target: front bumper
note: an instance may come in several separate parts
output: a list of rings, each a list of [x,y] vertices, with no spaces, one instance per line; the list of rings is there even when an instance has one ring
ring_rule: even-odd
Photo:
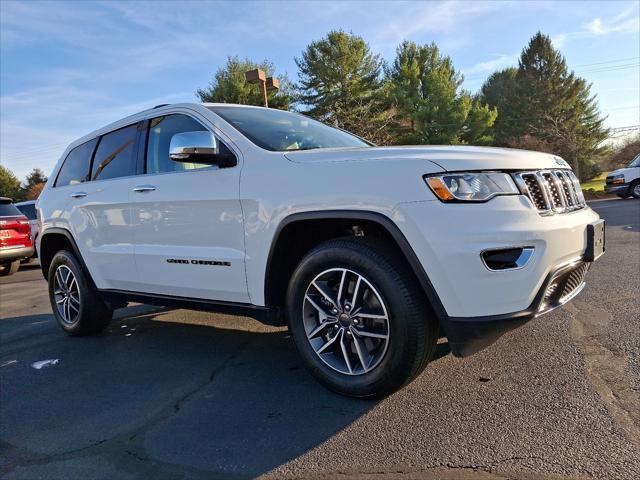
[[[0,247],[0,261],[11,261],[26,258],[33,256],[34,252],[34,245],[30,246],[16,246]]]
[[[503,333],[570,300],[570,296],[544,298],[550,285],[583,265],[588,243],[588,226],[599,220],[599,216],[588,207],[568,213],[545,216],[539,214],[528,199],[520,195],[495,197],[486,203],[470,204],[445,204],[438,201],[415,202],[398,205],[392,217],[409,242],[432,286],[441,308],[435,308],[454,355],[463,356],[476,352],[494,341]],[[481,252],[494,249],[506,249],[515,247],[534,248],[533,254],[524,267],[497,271],[490,271],[481,259]],[[583,285],[583,277],[571,292],[577,294]]]
[[[610,193],[620,193],[627,192],[629,189],[629,183],[625,183],[623,184],[607,184],[604,188],[605,192]]]
[[[510,314],[486,317],[464,318],[447,318],[441,319],[441,325],[445,332],[453,355],[459,357],[465,357],[473,354],[489,346],[505,333],[518,327],[567,303],[578,295],[586,285],[584,279],[592,263],[577,260],[556,269],[548,275],[530,307],[525,310]]]

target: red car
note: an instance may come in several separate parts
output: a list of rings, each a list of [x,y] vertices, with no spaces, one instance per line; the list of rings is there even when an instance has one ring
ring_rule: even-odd
[[[4,276],[13,274],[18,270],[21,260],[31,257],[34,252],[34,246],[31,234],[31,229],[28,218],[19,211],[10,198],[0,197],[0,275]]]

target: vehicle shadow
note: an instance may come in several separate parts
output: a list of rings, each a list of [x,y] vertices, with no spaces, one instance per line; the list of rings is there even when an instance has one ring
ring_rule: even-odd
[[[124,469],[130,468],[121,460],[123,449],[175,473],[183,469],[214,475],[252,477],[265,473],[326,441],[376,406],[376,401],[345,398],[329,391],[317,383],[303,367],[285,329],[265,328],[247,319],[250,330],[238,329],[238,318],[138,306],[118,311],[118,316],[104,333],[94,337],[70,338],[60,332],[51,315],[9,318],[0,322],[0,365],[13,360],[17,362],[2,369],[4,422],[0,429],[0,440],[17,452],[13,464],[33,452],[54,458],[67,452],[89,447]],[[58,359],[56,364],[40,370],[31,369],[31,363],[46,359]],[[447,344],[439,344],[437,358],[447,354]]]
[[[37,262],[33,261],[29,263],[21,263],[20,266],[20,270],[40,270],[40,264]]]

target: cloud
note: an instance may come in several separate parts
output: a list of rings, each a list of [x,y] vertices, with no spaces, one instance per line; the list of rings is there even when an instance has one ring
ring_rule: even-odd
[[[503,8],[495,2],[468,2],[449,1],[441,3],[427,2],[399,2],[393,4],[394,14],[391,18],[387,9],[373,9],[369,12],[369,16],[385,15],[386,19],[382,26],[373,33],[371,44],[374,49],[384,52],[396,47],[402,41],[418,34],[426,34],[444,33],[456,31],[456,35],[451,37],[446,43],[462,45],[468,42],[465,35],[466,30],[459,27],[482,14]]]
[[[517,62],[518,58],[518,54],[499,54],[489,60],[477,63],[469,68],[462,70],[462,73],[466,75],[480,74],[488,72],[492,72],[496,70],[510,66],[514,66]]]
[[[565,46],[568,42],[578,38],[593,37],[601,37],[612,34],[636,34],[640,32],[640,13],[637,5],[633,5],[618,14],[609,18],[596,17],[583,25],[581,30],[570,32],[566,32],[558,33],[552,36],[552,41],[555,47],[559,49]]]
[[[552,35],[551,39],[553,46],[557,49],[561,49],[566,43],[568,39],[568,34],[564,33],[558,33],[560,34]]]
[[[638,17],[638,6],[632,6],[611,19],[603,21],[600,17],[595,18],[591,21],[584,25],[585,31],[593,35],[598,36],[607,35],[613,33],[636,33],[640,32],[640,21]]]

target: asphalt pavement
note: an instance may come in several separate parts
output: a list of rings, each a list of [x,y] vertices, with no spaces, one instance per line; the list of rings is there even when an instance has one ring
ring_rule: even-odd
[[[380,401],[353,400],[333,394],[316,383],[302,366],[285,329],[266,327],[250,319],[138,305],[119,310],[105,333],[94,337],[70,338],[63,334],[52,317],[44,281],[37,265],[23,267],[15,276],[0,278],[0,479],[200,479],[264,477],[271,478],[325,478],[528,479],[640,479],[640,200],[597,200],[590,205],[607,220],[607,252],[589,271],[586,288],[572,303],[503,336],[495,345],[467,359],[456,359],[447,353],[446,342],[439,346],[439,355],[418,379],[404,389]]]

